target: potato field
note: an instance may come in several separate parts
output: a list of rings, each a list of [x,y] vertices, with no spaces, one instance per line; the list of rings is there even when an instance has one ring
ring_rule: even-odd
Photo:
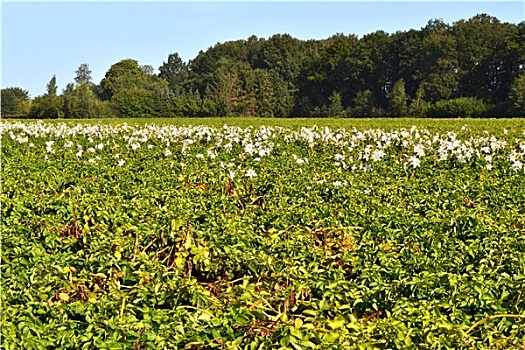
[[[525,127],[516,122],[510,127],[475,127],[475,120],[453,128],[427,128],[423,125],[391,128],[332,127],[311,125],[307,127],[203,125],[193,125],[102,123],[4,121],[0,123],[2,180],[1,206],[2,304],[1,349],[502,349],[525,348]]]

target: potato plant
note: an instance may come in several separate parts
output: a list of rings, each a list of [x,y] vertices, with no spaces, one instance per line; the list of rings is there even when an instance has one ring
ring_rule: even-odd
[[[419,127],[392,130],[313,127],[292,130],[275,126],[246,127],[222,126],[127,125],[2,122],[1,126],[2,158],[1,228],[2,232],[2,349],[492,349],[525,348],[525,130],[474,132],[467,127],[442,133]]]

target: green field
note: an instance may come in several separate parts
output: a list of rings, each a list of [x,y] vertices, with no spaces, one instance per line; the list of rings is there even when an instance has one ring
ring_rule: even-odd
[[[35,122],[13,121],[1,123],[2,161],[1,225],[2,235],[2,349],[502,349],[525,348],[525,121],[521,119],[476,120],[378,119],[212,119],[145,119]]]

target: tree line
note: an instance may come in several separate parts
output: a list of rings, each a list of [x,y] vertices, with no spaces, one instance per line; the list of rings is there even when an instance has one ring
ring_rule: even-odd
[[[420,30],[399,31],[392,34],[379,31],[362,36],[337,34],[324,40],[299,40],[287,34],[278,34],[266,39],[252,36],[247,39],[220,43],[201,52],[192,60],[185,63],[177,53],[172,53],[156,72],[152,66],[139,64],[135,59],[125,59],[112,65],[98,85],[93,83],[88,64],[81,64],[76,72],[75,81],[67,85],[59,95],[55,76],[48,82],[46,94],[30,99],[27,91],[17,87],[2,89],[2,116],[16,116],[36,118],[151,117],[257,116],[262,117],[321,117],[325,116],[358,117],[388,116],[475,117],[523,116],[525,109],[525,21],[518,24],[506,23],[486,14],[480,14],[468,19],[448,24],[440,20],[432,20]]]

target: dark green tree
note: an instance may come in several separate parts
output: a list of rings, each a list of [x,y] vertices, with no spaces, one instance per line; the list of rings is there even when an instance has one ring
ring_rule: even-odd
[[[433,102],[455,96],[458,92],[459,77],[458,64],[455,52],[456,40],[449,26],[440,20],[432,20],[423,30],[424,36],[421,49],[420,59],[417,64],[418,68],[415,74],[420,88],[423,89],[425,95],[429,102]]]
[[[31,104],[28,91],[22,89],[18,87],[8,87],[10,88],[1,89],[1,113],[2,117],[11,116],[26,116],[30,110]]]
[[[170,89],[175,95],[181,94],[185,91],[184,86],[185,82],[188,72],[188,67],[186,64],[178,54],[179,53],[173,53],[168,56],[168,60],[162,64],[159,68],[159,77],[167,81]]]

